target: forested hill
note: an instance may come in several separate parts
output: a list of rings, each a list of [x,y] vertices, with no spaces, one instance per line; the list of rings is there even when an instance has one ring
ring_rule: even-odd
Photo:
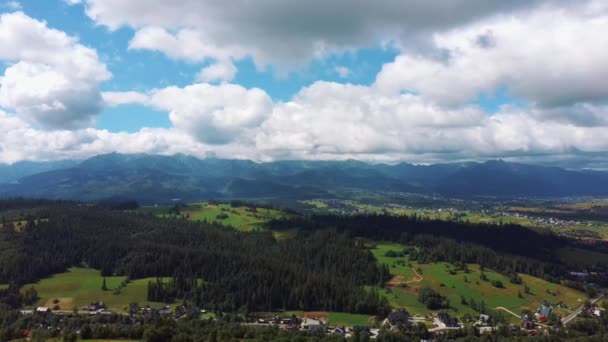
[[[370,250],[379,241],[395,241],[414,248],[410,253],[420,263],[448,262],[454,265],[478,264],[508,276],[516,283],[521,272],[556,282],[568,279],[571,268],[604,271],[607,266],[570,263],[566,266],[556,255],[557,249],[575,246],[576,241],[512,225],[475,224],[426,220],[415,217],[395,217],[383,215],[343,216],[313,216],[272,221],[264,231],[243,232],[214,223],[190,221],[183,218],[163,218],[134,211],[111,210],[102,206],[78,203],[18,200],[0,202],[2,225],[0,229],[0,284],[24,285],[64,271],[70,267],[84,265],[101,270],[103,276],[123,275],[133,279],[171,277],[171,282],[150,282],[147,299],[158,301],[186,299],[197,304],[228,311],[243,309],[254,311],[270,311],[278,309],[346,312],[385,315],[389,309],[387,302],[375,289],[382,286],[390,277],[388,266],[378,264]],[[278,241],[271,231],[294,230],[298,232]],[[10,213],[18,213],[21,217],[11,221]]]
[[[26,284],[64,271],[71,266],[86,265],[101,270],[103,275],[124,275],[134,279],[161,277],[173,277],[170,288],[154,288],[150,293],[156,299],[187,298],[196,303],[231,312],[243,308],[248,310],[267,311],[278,309],[319,310],[377,314],[388,310],[386,302],[375,292],[365,290],[364,286],[381,285],[390,276],[387,268],[376,264],[371,252],[347,236],[330,231],[322,231],[301,239],[276,240],[270,232],[257,232],[245,233],[212,223],[190,221],[183,219],[163,219],[148,215],[109,210],[98,206],[61,203],[45,204],[35,210],[35,218],[17,228],[6,221],[0,229],[0,284]],[[27,207],[22,206],[19,211],[28,211]]]
[[[27,197],[82,200],[87,201],[114,198],[133,199],[147,204],[166,203],[174,199],[196,201],[209,199],[256,198],[306,198],[330,196],[336,192],[358,190],[373,192],[437,193],[456,197],[481,196],[512,197],[549,197],[583,195],[597,196],[608,195],[608,173],[596,171],[575,171],[552,167],[546,167],[496,161],[481,163],[466,163],[423,165],[415,165],[404,163],[394,165],[372,164],[356,161],[283,161],[260,163],[244,160],[201,159],[183,155],[168,156],[107,154],[94,157],[81,162],[69,161],[61,163],[22,163],[0,166],[0,197]]]

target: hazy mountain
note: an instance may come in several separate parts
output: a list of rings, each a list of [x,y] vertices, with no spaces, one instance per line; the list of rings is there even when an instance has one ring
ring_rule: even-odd
[[[343,191],[359,190],[385,192],[437,193],[459,197],[478,196],[523,197],[529,196],[540,197],[580,195],[608,195],[608,173],[596,171],[574,171],[553,167],[547,167],[497,161],[490,161],[483,163],[465,163],[422,165],[402,163],[394,165],[372,164],[352,160],[344,161],[281,161],[269,163],[258,163],[242,160],[202,159],[184,155],[166,156],[138,154],[134,155],[108,154],[94,157],[81,162],[72,161],[45,163],[20,163],[0,168],[0,178],[6,184],[0,185],[0,197],[18,196],[88,200],[111,198],[131,198],[146,203],[166,202],[176,199],[191,201],[208,199],[251,198],[303,198],[327,196]],[[16,181],[20,171],[22,176]]]
[[[464,168],[441,180],[437,187],[437,191],[446,195],[467,196],[502,196],[506,197],[519,196],[535,196],[542,197],[582,195],[608,195],[608,172],[573,171],[555,167],[548,167],[506,162],[499,160],[497,161],[490,161]]]
[[[27,161],[19,162],[10,165],[0,163],[0,184],[14,182],[23,177],[47,171],[69,168],[77,165],[81,161],[71,160],[61,160],[63,161],[41,162],[31,162]]]

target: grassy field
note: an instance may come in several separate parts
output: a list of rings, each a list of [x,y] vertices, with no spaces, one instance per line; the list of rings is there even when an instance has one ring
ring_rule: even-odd
[[[250,231],[258,229],[263,229],[265,223],[272,219],[284,217],[288,215],[276,209],[255,208],[255,211],[247,207],[233,207],[229,204],[213,204],[204,202],[202,203],[195,203],[189,204],[185,207],[180,209],[180,215],[188,218],[191,220],[197,220],[213,222],[217,222],[234,227],[239,230],[244,231]],[[169,216],[171,207],[143,207],[143,211],[156,213],[160,216]]]
[[[372,326],[374,317],[369,315],[334,312],[307,312],[296,310],[287,310],[289,311],[263,312],[256,313],[263,317],[269,318],[277,315],[281,317],[289,317],[294,315],[302,319],[307,316],[312,317],[316,317],[324,320],[329,319],[329,325],[336,326]]]
[[[369,315],[355,314],[346,313],[330,312],[329,315],[329,324],[333,326],[371,326],[372,322]]]
[[[382,292],[394,308],[403,307],[412,313],[424,315],[430,312],[426,307],[417,301],[417,292],[420,287],[430,287],[450,299],[451,308],[446,311],[458,317],[468,313],[474,315],[478,314],[461,301],[462,296],[468,302],[472,299],[478,303],[484,301],[486,308],[491,309],[502,307],[506,308],[516,313],[520,313],[524,309],[534,310],[539,307],[543,300],[555,303],[562,301],[570,307],[574,308],[579,306],[588,297],[582,292],[526,275],[520,275],[525,284],[518,285],[511,283],[508,278],[495,272],[488,270],[483,271],[489,281],[481,280],[481,272],[478,265],[469,265],[469,273],[458,271],[451,275],[453,267],[447,263],[424,264],[409,261],[408,257],[394,258],[385,257],[385,253],[389,250],[401,251],[406,246],[395,244],[379,244],[372,252],[380,263],[387,264],[394,278]],[[505,288],[497,288],[492,285],[491,280],[500,280]],[[524,285],[530,288],[530,293],[525,293]],[[419,269],[419,276],[413,271]],[[565,315],[565,312],[556,313]],[[402,265],[397,264],[400,260]]]
[[[106,284],[109,291],[101,291],[103,278],[97,270],[86,268],[71,268],[67,272],[55,275],[53,277],[44,279],[34,284],[25,285],[23,288],[35,287],[40,298],[37,305],[51,307],[55,306],[54,299],[60,299],[58,304],[62,310],[71,310],[75,307],[79,308],[83,306],[98,301],[104,301],[110,310],[118,312],[125,312],[129,304],[135,302],[141,305],[149,304],[152,306],[161,306],[162,303],[147,302],[147,284],[150,279],[141,279],[132,281],[120,291],[120,294],[114,294],[113,289],[117,288],[126,277],[106,277]]]

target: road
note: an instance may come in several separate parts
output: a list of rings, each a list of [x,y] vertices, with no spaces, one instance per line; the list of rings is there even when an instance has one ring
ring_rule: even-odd
[[[580,307],[576,309],[566,317],[562,318],[562,324],[565,325],[578,316],[583,310],[585,305],[581,305]],[[590,300],[591,304],[595,303],[605,295],[602,291],[597,297]]]

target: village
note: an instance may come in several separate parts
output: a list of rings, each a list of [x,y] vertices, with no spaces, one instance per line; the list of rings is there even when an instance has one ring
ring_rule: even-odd
[[[453,220],[467,220],[467,212],[477,215],[485,220],[495,218],[500,221],[499,217],[511,217],[515,219],[524,219],[536,225],[556,228],[560,228],[581,225],[592,226],[592,224],[583,222],[579,220],[573,220],[561,219],[549,216],[543,216],[526,214],[515,211],[480,209],[471,211],[471,209],[464,210],[449,206],[443,207],[423,207],[411,205],[389,204],[377,206],[375,205],[367,205],[348,200],[330,198],[317,199],[308,203],[313,203],[317,207],[312,211],[318,211],[327,210],[342,215],[376,214],[381,213],[391,215],[400,215],[401,212]]]
[[[143,306],[133,303],[129,306],[127,312],[119,313],[109,311],[105,303],[98,301],[72,311],[56,310],[46,307],[38,307],[32,310],[21,310],[21,314],[27,316],[36,316],[41,322],[39,327],[52,329],[51,320],[62,320],[71,315],[77,315],[91,319],[112,322],[120,327],[136,326],[141,325],[153,318],[176,319],[195,319],[251,326],[275,326],[279,329],[287,331],[301,331],[316,335],[334,335],[348,338],[355,335],[368,337],[374,339],[383,331],[402,332],[414,329],[425,332],[429,336],[445,334],[449,332],[474,328],[481,334],[487,334],[504,328],[512,332],[519,331],[532,336],[541,335],[548,335],[562,329],[575,318],[580,316],[599,320],[607,309],[597,304],[605,293],[601,293],[575,310],[561,303],[550,303],[544,300],[535,312],[523,312],[519,315],[505,309],[509,314],[518,318],[516,323],[497,322],[491,314],[481,314],[474,316],[468,313],[459,318],[450,316],[447,312],[436,312],[425,315],[412,315],[403,307],[390,312],[386,318],[369,326],[330,325],[328,312],[310,312],[301,314],[261,313],[238,314],[202,309],[185,303],[180,305],[155,307],[147,305]],[[554,316],[554,309],[566,310],[571,313],[565,317]],[[23,337],[29,337],[30,331],[23,331]]]

